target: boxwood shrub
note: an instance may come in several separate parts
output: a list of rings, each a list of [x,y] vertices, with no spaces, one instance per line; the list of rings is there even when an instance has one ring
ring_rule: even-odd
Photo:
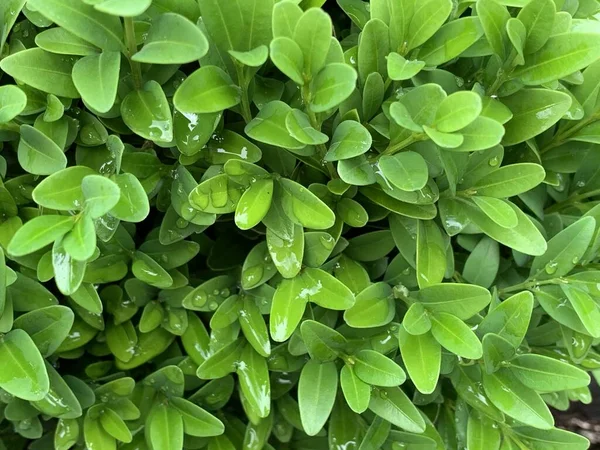
[[[1,0],[0,15],[0,449],[177,450],[183,449],[428,450],[577,450],[589,447],[586,438],[554,427],[552,409],[567,410],[571,402],[591,403],[590,376],[600,377],[600,37],[600,3],[595,0],[63,0]]]

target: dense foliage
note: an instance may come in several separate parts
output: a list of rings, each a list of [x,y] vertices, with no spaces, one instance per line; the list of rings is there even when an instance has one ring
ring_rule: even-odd
[[[555,428],[550,406],[564,411],[572,401],[590,402],[590,373],[600,378],[600,118],[600,4],[595,0],[325,0],[0,0],[0,449],[172,450],[185,449],[477,450],[586,449],[587,439]]]

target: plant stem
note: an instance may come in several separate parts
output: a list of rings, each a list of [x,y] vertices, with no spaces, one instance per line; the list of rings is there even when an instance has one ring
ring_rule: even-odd
[[[321,129],[321,124],[316,115],[310,108],[310,85],[306,81],[301,90],[302,98],[305,108],[306,113],[313,128],[320,132]],[[330,176],[333,179],[339,178],[339,177],[333,163],[329,162],[325,163],[325,165]],[[323,162],[327,149],[324,144],[318,144],[316,146],[319,158],[321,162]]]
[[[554,278],[549,280],[535,281],[537,280],[531,281],[527,281],[499,290],[499,294],[505,294],[517,291],[525,290],[539,286],[545,285],[558,284],[561,282],[562,278]]]
[[[588,125],[596,121],[600,118],[600,113],[595,113],[586,119],[579,122],[575,125],[566,129],[561,132],[557,133],[552,139],[545,147],[540,150],[541,155],[553,148],[557,147],[567,142],[569,138]]]
[[[246,79],[244,72],[244,67],[240,65],[237,61],[234,61],[238,78],[238,82],[242,91],[241,106],[241,113],[244,120],[247,125],[252,119],[252,114],[250,108],[248,92],[249,80]]]
[[[133,55],[138,51],[136,40],[133,18],[129,17],[124,18],[125,32],[125,37],[127,48],[127,56],[130,63],[133,80],[134,85],[137,90],[141,89],[142,85],[142,79],[141,68],[140,64],[132,59]]]
[[[391,144],[382,152],[381,156],[386,155],[392,155],[398,152],[408,146],[423,139],[423,134],[417,134],[413,133],[413,134],[404,140],[396,144],[392,145]]]
[[[600,195],[600,190],[594,190],[589,192],[577,195],[573,195],[562,202],[557,203],[551,206],[545,210],[545,213],[551,213],[560,211],[564,208],[568,206],[572,205],[582,200],[599,195]]]

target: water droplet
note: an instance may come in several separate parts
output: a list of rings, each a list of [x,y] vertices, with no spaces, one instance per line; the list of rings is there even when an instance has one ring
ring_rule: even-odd
[[[206,292],[202,291],[198,291],[194,296],[192,300],[192,302],[193,306],[197,307],[201,307],[205,305],[207,301],[207,296]]]
[[[226,298],[230,296],[230,290],[227,288],[225,288],[220,291],[221,298],[222,297]]]
[[[387,391],[383,390],[381,390],[380,389],[379,394],[382,399],[387,399],[388,395]]]
[[[186,220],[182,218],[178,218],[176,222],[176,226],[181,229],[186,228],[189,224],[190,223]]]
[[[490,158],[488,162],[489,166],[494,167],[498,166],[499,162],[499,157],[497,156],[493,156],[495,157]]]
[[[335,239],[331,236],[327,234],[328,235],[323,235],[320,237],[320,241],[324,248],[328,250],[332,250],[335,244]]]
[[[211,311],[213,311],[217,309],[219,305],[218,304],[216,301],[211,301],[208,306]]]
[[[242,275],[244,279],[248,285],[253,286],[262,279],[263,275],[263,265],[258,265],[245,269]]]
[[[220,290],[218,289],[214,289],[213,291],[213,295],[216,296],[220,295]]]
[[[581,188],[585,186],[585,182],[580,180],[576,183],[576,187]]]
[[[573,257],[572,262],[573,264],[577,264],[578,263],[580,258],[578,256],[574,256],[576,257]]]
[[[554,261],[551,261],[546,264],[545,269],[546,273],[550,275],[556,273],[558,267],[558,263]]]
[[[410,273],[410,268],[408,267],[406,268],[402,271],[403,276],[404,275],[409,275]]]

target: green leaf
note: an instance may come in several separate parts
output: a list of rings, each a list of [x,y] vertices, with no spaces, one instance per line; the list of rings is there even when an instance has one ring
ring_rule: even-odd
[[[527,2],[518,14],[517,19],[522,22],[526,29],[525,53],[528,54],[536,52],[542,48],[547,41],[551,34],[555,19],[556,5],[552,0],[535,0]]]
[[[250,188],[243,193],[236,208],[235,217],[235,223],[241,229],[246,230],[255,227],[266,215],[271,205],[271,201],[273,194],[273,181],[271,178],[258,180],[250,186]]]
[[[149,206],[148,198],[139,180],[133,174],[123,173],[114,177],[114,181],[120,189],[121,194],[118,203],[110,210],[110,215],[118,219],[130,222],[140,222],[148,216],[150,207]]]
[[[515,433],[521,438],[528,442],[532,449],[537,450],[558,450],[568,448],[571,450],[586,450],[589,446],[589,441],[584,437],[574,433],[564,430],[555,428],[550,430],[541,430],[533,428],[519,427],[514,429]]]
[[[183,447],[184,429],[182,416],[176,408],[166,404],[158,404],[152,408],[147,420],[148,434],[149,439],[153,446],[159,448],[167,450],[174,450]]]
[[[387,69],[390,79],[397,81],[406,80],[411,78],[421,71],[425,65],[425,62],[417,60],[408,60],[397,53],[393,52],[387,56]]]
[[[505,133],[505,129],[501,123],[494,119],[486,117],[482,115],[466,127],[460,130],[463,140],[462,144],[451,150],[459,152],[476,151],[489,149],[500,144]]]
[[[504,301],[490,312],[479,325],[477,331],[480,336],[490,333],[496,334],[508,341],[517,349],[520,345],[527,331],[533,308],[533,296],[528,290],[514,295]]]
[[[595,38],[596,34],[583,32],[569,32],[550,37],[542,48],[529,56],[526,60],[525,65],[518,68],[512,73],[513,78],[517,78],[527,86],[534,86],[562,78],[576,71],[584,68],[595,61],[600,57],[600,47]]]
[[[173,406],[182,416],[185,433],[191,436],[202,437],[217,436],[223,433],[224,429],[223,423],[211,414],[195,404],[183,398],[174,397],[169,400]]]
[[[388,75],[386,57],[390,52],[390,33],[386,24],[381,20],[374,18],[367,22],[360,36],[357,55],[358,59],[357,66],[359,75],[363,85],[370,73],[379,73],[385,79]]]
[[[89,414],[86,413],[83,424],[83,433],[86,445],[87,446],[96,446],[109,449],[116,448],[116,440],[106,432],[102,427],[98,418],[94,418]],[[98,410],[101,406],[97,406],[91,409],[98,414],[99,414]]]
[[[394,387],[403,383],[406,379],[406,375],[401,367],[397,365],[394,361],[375,351],[366,349],[360,351],[352,357],[354,363],[353,368],[354,372],[361,380],[370,385],[388,387]]]
[[[115,0],[101,0],[99,1],[95,0],[87,3],[94,4],[94,8],[105,13],[118,16],[127,17],[134,17],[143,14],[151,4],[151,0],[133,0],[126,3]]]
[[[392,387],[388,388],[378,388],[372,393],[369,408],[372,412],[400,428],[413,433],[422,433],[425,429],[425,422],[419,411],[413,404],[403,391],[398,387]]]
[[[256,415],[261,418],[265,418],[269,415],[271,404],[271,397],[269,377],[269,373],[266,359],[255,351],[252,346],[246,345],[240,356],[236,371],[240,382],[240,389],[245,398],[247,404]]]
[[[307,115],[301,111],[296,109],[294,109],[287,114],[285,124],[286,122],[286,127],[292,137],[297,140],[307,145],[314,145],[323,144],[329,140],[329,137],[325,134],[313,128]]]
[[[548,429],[552,428],[554,421],[552,416],[546,405],[538,394],[534,391],[526,387],[507,369],[503,369],[493,374],[483,374],[483,387],[491,402],[500,410],[511,417],[527,425],[542,429]]]
[[[304,66],[304,58],[301,47],[290,37],[280,36],[271,41],[270,46],[270,58],[278,69],[296,83],[300,85],[304,84],[303,72]]]
[[[510,362],[510,369],[513,375],[527,387],[540,391],[551,392],[586,387],[590,382],[590,378],[588,374],[582,370],[570,364],[546,356],[531,354],[519,355]]]
[[[327,326],[318,322],[311,320],[307,320],[302,323],[300,329],[302,334],[302,338],[308,350],[310,357],[320,362],[327,362],[336,360],[340,351],[346,346],[346,339],[339,333]]]
[[[74,228],[65,236],[63,242],[65,250],[75,259],[79,261],[85,261],[91,258],[96,250],[96,233],[93,221],[89,216],[86,215],[81,217],[75,224]]]
[[[294,2],[277,2],[273,10],[272,24],[273,28],[273,34],[274,38],[283,37],[293,38],[295,28],[299,19],[303,13],[302,9]]]
[[[324,158],[327,161],[346,160],[366,153],[371,148],[372,142],[372,138],[370,133],[364,126],[357,122],[348,120],[343,122],[336,128],[332,138],[330,146]]]
[[[79,94],[72,81],[71,74],[76,58],[70,56],[58,55],[50,53],[38,48],[33,48],[16,53],[3,59],[0,63],[0,69],[22,82],[39,90],[59,96],[70,98],[78,98]]]
[[[419,190],[424,188],[428,181],[429,177],[427,164],[424,158],[418,153],[411,151],[399,153],[393,156],[383,155],[379,160],[379,168],[387,180],[395,186],[404,191],[410,192]]]
[[[46,17],[55,23],[76,36],[106,51],[121,51],[123,47],[122,39],[123,35],[123,28],[119,18],[104,14],[98,11],[92,6],[83,2],[74,3],[69,0],[31,0],[27,5],[42,13]]]
[[[507,49],[508,39],[506,31],[506,24],[511,17],[506,7],[493,0],[477,0],[477,16],[479,17],[487,39],[494,52],[503,59],[507,56]]]
[[[510,342],[496,334],[492,333],[488,333],[483,337],[482,342],[484,366],[487,373],[493,373],[502,367],[504,364],[515,356],[515,349]]]
[[[91,55],[98,53],[99,49],[85,40],[75,35],[61,27],[54,27],[44,30],[35,36],[35,42],[37,46],[49,52],[59,54],[84,56]]]
[[[317,434],[325,424],[330,414],[334,404],[338,383],[338,375],[335,363],[329,362],[322,364],[314,360],[310,360],[303,368],[300,377],[298,387],[298,402],[303,430],[311,437]]]
[[[221,69],[215,66],[205,66],[192,73],[181,85],[177,90],[173,99],[175,108],[184,113],[215,113],[236,106],[241,101],[241,90],[232,80],[228,74]]]
[[[473,331],[464,322],[453,315],[448,313],[437,313],[431,316],[432,325],[431,332],[438,342],[449,351],[465,358],[474,359],[480,359],[483,353],[481,343]]]
[[[435,125],[436,129],[442,132],[447,133],[458,131],[472,123],[479,115],[482,109],[481,97],[474,92],[466,91],[459,91],[448,96],[442,101],[436,114]]]
[[[408,333],[401,326],[398,337],[400,350],[405,367],[411,380],[414,384],[418,391],[424,394],[430,394],[435,390],[440,372],[441,366],[441,346],[430,333],[415,336]]]
[[[528,255],[540,255],[544,254],[547,248],[547,244],[540,232],[526,215],[518,208],[510,203],[511,207],[517,215],[518,221],[517,226],[509,229],[501,227],[492,220],[485,214],[470,204],[461,202],[465,207],[465,212],[468,218],[486,234],[490,237],[498,242]]]
[[[163,289],[170,287],[173,283],[173,280],[169,273],[164,269],[154,260],[140,251],[136,251],[134,257],[132,267],[132,272],[136,278],[152,286]]]
[[[407,333],[414,335],[422,335],[430,331],[432,323],[427,311],[421,303],[413,303],[409,308],[403,319],[402,324]]]
[[[490,238],[484,237],[477,244],[467,259],[463,270],[462,274],[466,281],[473,284],[488,288],[492,285],[497,275],[500,263],[500,252],[498,243]]]
[[[264,357],[268,357],[271,352],[271,346],[266,325],[260,310],[253,299],[244,296],[243,301],[243,307],[239,312],[239,322],[244,335],[257,353]]]
[[[286,117],[292,110],[287,104],[280,101],[272,101],[262,107],[259,113],[245,128],[246,135],[257,141],[272,145],[289,149],[302,149],[306,145],[292,137],[286,127]]]
[[[69,254],[65,250],[62,237],[59,237],[54,243],[52,250],[52,264],[54,271],[56,284],[59,290],[65,295],[70,295],[77,291],[83,280],[85,273],[86,265],[85,261],[77,261]]]
[[[426,308],[436,313],[450,313],[463,320],[467,320],[479,312],[489,304],[491,300],[491,296],[488,290],[479,286],[455,283],[447,284],[438,284],[426,287],[420,290],[417,298]]]
[[[542,280],[561,277],[566,275],[575,267],[586,251],[592,240],[596,224],[595,220],[591,217],[583,217],[554,236],[548,243],[548,249],[543,255],[535,257],[532,263],[530,273],[530,278]]]
[[[35,310],[19,316],[14,322],[14,328],[24,330],[31,338],[44,358],[53,354],[67,336],[73,324],[74,319],[74,315],[72,310],[65,306],[54,305]]]
[[[430,39],[440,28],[444,23],[450,14],[452,9],[452,2],[449,0],[427,0],[422,2],[416,3],[413,15],[407,30],[406,45],[408,51],[421,45]]]
[[[281,342],[286,341],[292,334],[300,322],[304,313],[308,299],[308,294],[300,276],[291,279],[282,281],[276,289],[273,299],[270,314],[270,334],[274,341]]]
[[[153,22],[143,47],[131,58],[135,61],[150,64],[181,64],[190,63],[203,57],[208,51],[208,42],[204,35],[196,25],[182,15],[170,13],[166,13],[159,16],[157,20]]]
[[[24,224],[13,237],[7,249],[8,253],[13,256],[22,256],[36,251],[50,244],[61,237],[73,228],[74,222],[73,217],[53,215],[44,215],[32,219]]]
[[[306,297],[310,301],[324,308],[335,310],[346,310],[354,305],[355,298],[350,289],[334,277],[324,270],[312,268],[306,268],[301,275],[302,282],[304,286],[303,290],[299,294],[299,298]]]
[[[128,443],[132,441],[132,436],[130,431],[124,421],[117,413],[112,410],[107,408],[100,417],[100,422],[104,430],[110,435],[116,439],[123,442]]]
[[[340,384],[346,401],[349,407],[355,412],[359,414],[364,412],[368,407],[371,394],[371,387],[356,376],[351,366],[345,366],[341,369],[340,376]]]
[[[266,45],[262,45],[246,52],[242,52],[231,50],[230,49],[229,54],[239,62],[244,65],[250,67],[260,67],[267,61],[269,53],[269,49]]]
[[[451,21],[440,28],[431,39],[428,40],[420,49],[419,54],[419,58],[429,66],[437,66],[453,59],[462,53],[475,43],[483,36],[484,32],[479,17],[465,17]]]
[[[417,274],[417,278],[420,288],[424,288],[433,285],[442,281],[446,271],[446,257],[445,246],[441,232],[436,224],[432,221],[419,221],[417,229],[416,266]]]
[[[600,337],[600,312],[592,297],[584,291],[573,286],[560,284],[560,286],[575,311],[586,329],[592,337]]]
[[[395,314],[395,306],[392,290],[387,283],[379,282],[368,286],[357,294],[355,304],[344,312],[344,321],[350,326],[354,328],[370,328],[385,325],[392,321]]]
[[[295,26],[293,38],[300,48],[304,57],[303,76],[308,80],[314,78],[325,64],[330,44],[330,40],[332,25],[329,15],[319,8],[311,8],[303,13]]]
[[[502,99],[502,103],[506,105],[511,111],[513,115],[512,119],[505,125],[506,133],[503,139],[504,145],[513,145],[527,140],[543,132],[558,122],[569,109],[572,101],[570,96],[561,92],[544,89],[525,89]]]
[[[112,209],[118,203],[121,194],[119,186],[114,182],[107,178],[97,175],[88,175],[82,181],[81,187],[85,200],[84,209],[89,216],[94,219],[102,216]]]
[[[357,73],[352,67],[344,63],[331,63],[319,71],[311,86],[312,94],[310,104],[310,109],[315,112],[324,112],[337,106],[349,97],[355,89],[357,78]]]
[[[0,355],[6,366],[0,374],[0,387],[10,394],[23,400],[36,401],[43,399],[49,391],[49,378],[41,355],[34,342],[24,330],[15,329],[3,336],[0,345]]]
[[[513,228],[517,226],[518,222],[518,218],[516,214],[509,204],[505,200],[491,197],[475,196],[472,199],[479,209],[498,225],[504,228]]]
[[[11,85],[0,86],[0,123],[8,123],[17,116],[25,109],[27,102],[27,96],[23,91],[16,86]]]
[[[57,144],[38,129],[28,125],[21,125],[20,130],[21,136],[18,149],[18,159],[21,167],[31,174],[40,175],[50,175],[66,167],[67,161],[65,154]]]
[[[130,129],[143,138],[157,142],[171,142],[173,139],[173,123],[170,108],[164,92],[159,84],[155,81],[148,81],[142,89],[132,91],[124,98],[120,108],[123,121]]]
[[[117,52],[106,51],[100,54],[96,54],[83,57],[76,62],[73,67],[73,82],[82,98],[92,109],[101,113],[107,113],[113,106],[116,99],[120,71],[121,55]]]
[[[502,440],[502,434],[493,421],[484,415],[473,409],[469,415],[467,429],[467,444],[469,449],[478,450],[488,449],[489,448],[497,450],[500,448],[500,444]]]
[[[321,200],[309,190],[303,187],[299,184],[291,180],[282,177],[279,181],[284,191],[284,209],[290,218],[291,216],[304,227],[319,230],[324,230],[333,226],[335,221],[335,215],[331,209]]]

